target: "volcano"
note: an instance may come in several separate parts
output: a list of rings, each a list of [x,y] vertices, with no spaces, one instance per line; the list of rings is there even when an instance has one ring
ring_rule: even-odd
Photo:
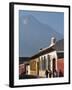
[[[49,46],[51,42],[51,37],[55,37],[57,41],[62,39],[63,37],[63,35],[58,32],[57,32],[50,26],[46,24],[44,24],[39,21],[38,20],[38,19],[31,15],[26,15],[28,16],[23,16],[19,18],[19,56],[22,57],[29,57],[38,52],[40,48],[44,48]]]

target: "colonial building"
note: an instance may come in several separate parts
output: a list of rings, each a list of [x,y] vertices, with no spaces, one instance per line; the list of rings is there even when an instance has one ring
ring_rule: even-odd
[[[56,41],[56,40],[53,36],[51,39],[51,43],[49,47],[41,49],[40,49],[38,53],[34,55],[29,58],[29,61],[27,61],[24,63],[26,70],[26,74],[30,75],[34,75],[40,77],[49,77],[47,78],[62,76],[64,75],[64,47],[63,40],[61,40],[57,42]]]

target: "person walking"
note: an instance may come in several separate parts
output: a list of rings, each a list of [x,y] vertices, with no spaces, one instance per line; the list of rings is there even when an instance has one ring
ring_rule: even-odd
[[[48,77],[48,71],[47,69],[45,73],[46,77],[47,79]]]
[[[53,75],[53,77],[58,77],[58,73],[57,70],[54,70]]]

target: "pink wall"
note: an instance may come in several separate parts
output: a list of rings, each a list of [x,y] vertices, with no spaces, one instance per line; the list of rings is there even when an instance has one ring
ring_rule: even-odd
[[[19,67],[19,75],[22,75],[20,74],[25,73],[25,65],[24,64],[20,64]]]
[[[64,58],[62,58],[57,60],[57,65],[58,71],[60,71],[60,69],[64,76]]]

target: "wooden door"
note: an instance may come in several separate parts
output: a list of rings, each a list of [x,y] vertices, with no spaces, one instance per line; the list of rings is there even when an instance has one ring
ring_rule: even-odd
[[[39,75],[39,62],[37,62],[37,75]]]

